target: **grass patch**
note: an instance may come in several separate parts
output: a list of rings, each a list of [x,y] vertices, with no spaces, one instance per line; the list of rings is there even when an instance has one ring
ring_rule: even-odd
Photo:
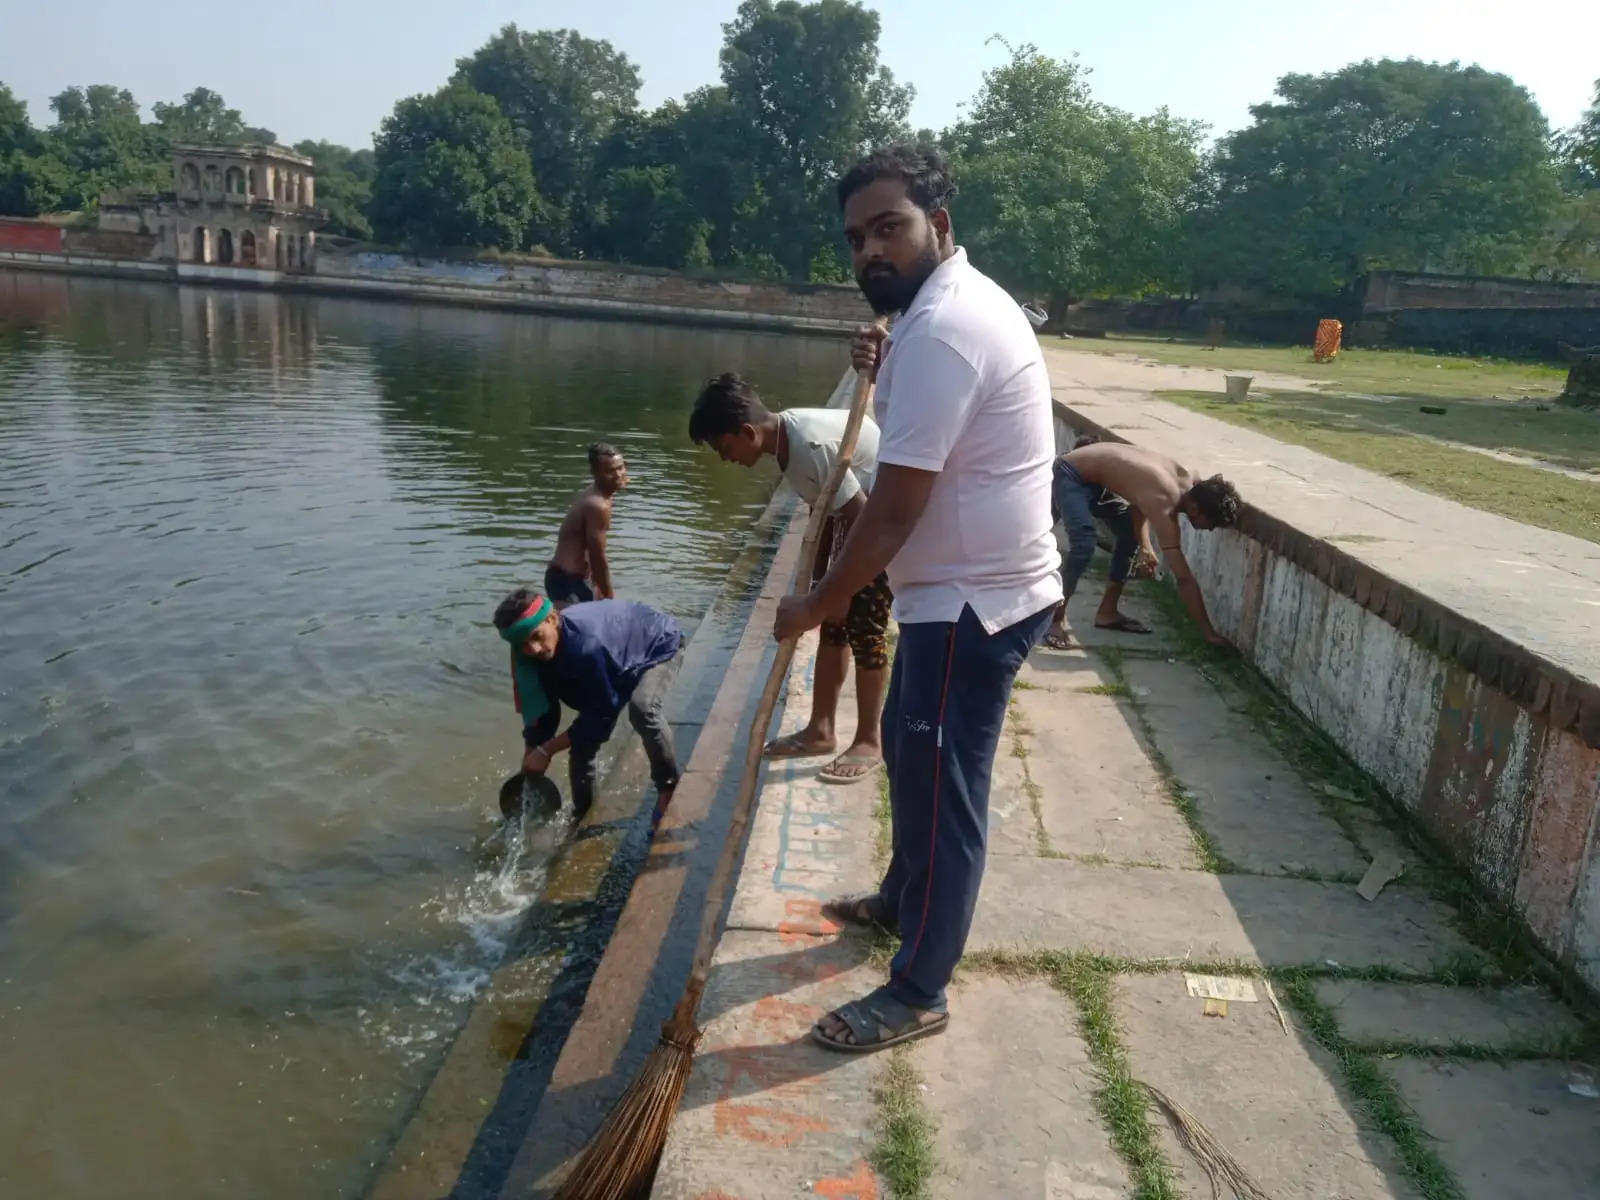
[[[1072,1001],[1078,1011],[1078,1024],[1099,1077],[1094,1103],[1109,1131],[1113,1147],[1131,1169],[1137,1200],[1177,1200],[1182,1194],[1178,1178],[1162,1151],[1150,1119],[1147,1095],[1132,1075],[1111,1007],[1112,974],[1105,959],[1090,954],[1046,955],[1042,964],[1052,984]]]
[[[1162,398],[1235,425],[1302,446],[1468,506],[1594,542],[1600,542],[1600,475],[1592,482],[1413,436],[1415,432],[1543,457],[1586,470],[1600,470],[1600,416],[1568,410],[1541,413],[1508,405],[1458,403],[1442,418],[1421,417],[1414,406],[1391,405],[1381,410],[1372,402],[1287,392],[1243,403],[1228,403],[1212,392],[1159,392]],[[1380,428],[1379,423],[1402,415],[1439,422],[1413,431]],[[1516,427],[1526,418],[1554,418],[1538,434]]]
[[[892,850],[892,811],[890,801],[890,783],[887,771],[879,771],[877,777],[877,784],[872,813],[874,820],[874,864],[881,870],[887,866]]]
[[[886,1067],[873,1093],[878,1107],[878,1137],[871,1159],[894,1200],[926,1200],[930,1197],[929,1184],[937,1167],[935,1148],[936,1127],[931,1114],[922,1100],[921,1079],[912,1063],[909,1045],[891,1048]]]
[[[1410,1178],[1425,1200],[1466,1200],[1461,1188],[1432,1148],[1430,1138],[1394,1086],[1370,1056],[1361,1052],[1343,1036],[1331,1011],[1319,1000],[1308,976],[1299,976],[1283,980],[1282,1000],[1294,1010],[1302,1025],[1336,1060],[1346,1086],[1360,1111],[1392,1140]]]
[[[1083,694],[1103,696],[1130,700],[1134,697],[1130,687],[1126,683],[1118,682],[1116,683],[1105,683],[1077,688],[1076,691]]]
[[[1510,396],[1550,399],[1561,391],[1568,369],[1561,366],[1400,350],[1346,349],[1330,362],[1319,364],[1312,361],[1311,347],[1226,346],[1213,350],[1198,342],[1151,337],[1076,338],[1068,346],[1053,338],[1044,341],[1052,350],[1106,354],[1131,354],[1171,365],[1214,368],[1227,371],[1266,372],[1297,376],[1332,391],[1394,394],[1446,398]]]

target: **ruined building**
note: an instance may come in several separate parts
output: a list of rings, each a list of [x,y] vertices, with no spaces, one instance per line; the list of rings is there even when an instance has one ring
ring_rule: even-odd
[[[178,275],[261,277],[266,273],[312,273],[316,266],[315,231],[325,216],[315,205],[315,184],[312,160],[275,145],[224,146],[180,144],[173,147],[174,190],[166,194],[106,195],[100,202],[97,225],[79,250],[177,263]]]

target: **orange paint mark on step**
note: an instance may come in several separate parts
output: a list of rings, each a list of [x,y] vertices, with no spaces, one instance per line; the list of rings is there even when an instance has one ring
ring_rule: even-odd
[[[828,1200],[877,1200],[879,1194],[875,1175],[865,1160],[858,1160],[854,1171],[849,1177],[835,1177],[816,1181],[812,1188],[815,1194]]]

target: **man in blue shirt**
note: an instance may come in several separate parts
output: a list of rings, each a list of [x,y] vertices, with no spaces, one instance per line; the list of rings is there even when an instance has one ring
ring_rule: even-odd
[[[558,612],[545,597],[522,587],[500,602],[493,623],[511,649],[516,704],[524,719],[524,772],[543,776],[557,753],[570,750],[571,795],[580,819],[593,803],[596,754],[609,737],[624,706],[642,740],[657,791],[656,820],[668,805],[680,775],[664,707],[673,672],[666,670],[683,645],[682,631],[670,616],[639,602],[609,600],[575,603]],[[558,733],[563,703],[578,713],[566,730]]]

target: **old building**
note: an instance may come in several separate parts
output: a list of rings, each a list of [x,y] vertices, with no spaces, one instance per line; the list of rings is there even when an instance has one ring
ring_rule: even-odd
[[[95,229],[82,231],[67,250],[175,262],[178,274],[265,279],[269,275],[313,272],[317,268],[315,231],[325,216],[315,205],[315,183],[312,160],[275,145],[228,146],[180,144],[173,147],[174,191],[160,194],[107,195],[101,200]]]

